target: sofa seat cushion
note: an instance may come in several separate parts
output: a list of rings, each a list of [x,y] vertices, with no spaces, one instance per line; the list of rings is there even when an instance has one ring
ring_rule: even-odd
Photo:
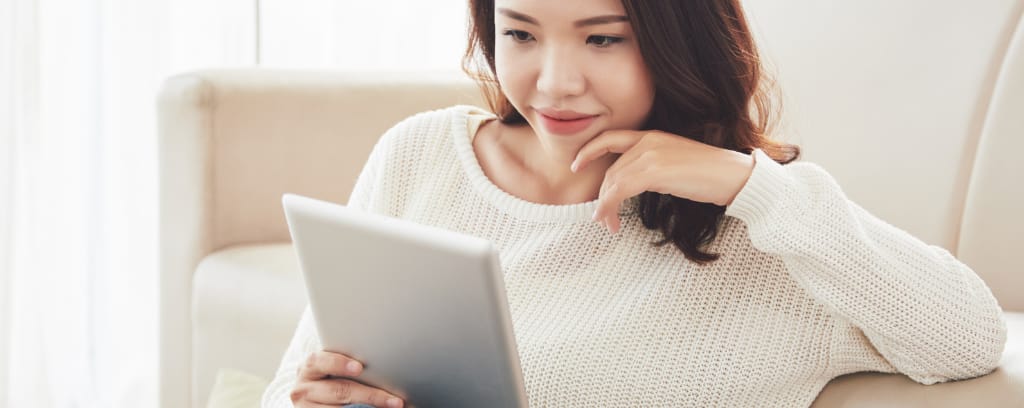
[[[268,379],[273,377],[306,304],[305,290],[295,253],[290,243],[237,246],[217,251],[204,258],[194,274],[192,319],[193,363],[193,388],[204,402],[209,396],[218,372],[222,369],[240,370]]]
[[[1006,313],[1008,332],[1007,344],[1000,365],[1002,369],[1012,374],[1024,385],[1024,312],[1018,312],[1016,313]],[[1024,406],[1023,402],[1021,406]]]

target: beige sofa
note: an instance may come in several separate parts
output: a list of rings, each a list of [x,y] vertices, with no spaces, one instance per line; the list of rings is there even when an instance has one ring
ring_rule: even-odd
[[[786,94],[784,138],[804,146],[806,160],[819,163],[833,174],[851,198],[879,216],[930,243],[949,249],[987,280],[1006,312],[1011,334],[1000,370],[978,379],[923,387],[897,375],[857,374],[837,379],[824,389],[815,407],[889,406],[1024,406],[1024,238],[1024,180],[1024,28],[1021,1],[965,2],[928,2],[930,13],[909,36],[947,42],[943,45],[903,49],[905,40],[887,35],[854,36],[863,28],[841,26],[813,39],[796,37],[802,18],[790,21],[797,29],[781,24],[782,14],[763,2],[749,2]],[[161,407],[203,407],[218,370],[228,367],[271,378],[306,301],[280,206],[280,195],[287,191],[343,203],[374,141],[386,128],[412,113],[459,103],[481,104],[476,88],[468,81],[442,77],[399,78],[379,75],[244,69],[188,73],[168,79],[160,96]],[[886,21],[916,11],[892,2],[844,2],[835,8],[881,8],[898,15],[881,18],[876,29],[887,30]],[[883,48],[890,68],[883,71],[857,61],[876,57]],[[934,19],[936,14],[957,17],[955,28]],[[842,19],[820,7],[801,10]]]

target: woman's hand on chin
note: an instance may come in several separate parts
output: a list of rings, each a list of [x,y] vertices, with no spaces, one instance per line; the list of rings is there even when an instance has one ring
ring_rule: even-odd
[[[594,220],[602,222],[614,234],[621,228],[618,212],[623,201],[646,191],[668,194],[693,201],[711,203],[722,206],[728,206],[742,189],[753,170],[754,158],[750,155],[709,145],[684,137],[660,131],[609,130],[591,140],[580,149],[572,165],[572,171],[577,172],[590,162],[607,154],[622,154],[607,171],[600,189]]]

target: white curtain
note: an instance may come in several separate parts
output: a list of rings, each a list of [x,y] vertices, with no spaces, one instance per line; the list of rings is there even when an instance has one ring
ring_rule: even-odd
[[[1,0],[0,5],[0,407],[151,407],[157,402],[157,200],[155,100],[161,82],[170,75],[194,69],[263,65],[275,67],[399,71],[456,71],[464,43],[465,1],[359,0],[217,0]]]
[[[176,72],[210,66],[242,66],[255,64],[255,12],[252,1],[148,0],[3,0],[0,4],[0,194],[0,407],[147,407],[157,405],[156,170],[155,99],[161,80]]]
[[[260,0],[260,63],[264,66],[287,68],[314,68],[352,71],[437,72],[459,71],[462,54],[466,45],[467,0],[300,0]]]

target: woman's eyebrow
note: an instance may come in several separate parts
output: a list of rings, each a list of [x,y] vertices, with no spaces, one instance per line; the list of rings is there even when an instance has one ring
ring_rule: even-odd
[[[498,8],[497,10],[499,14],[501,14],[513,19],[535,25],[540,25],[537,20],[525,14],[518,12],[505,8]]]
[[[602,15],[579,20],[573,23],[576,28],[580,28],[588,26],[598,25],[622,22],[629,22],[628,17],[623,15]],[[535,25],[540,25],[538,21],[532,17],[528,15],[505,8],[497,8],[498,13],[513,19]]]
[[[584,19],[574,22],[574,27],[580,28],[588,26],[608,24],[622,22],[628,22],[629,20],[627,16],[621,15],[604,15]]]

